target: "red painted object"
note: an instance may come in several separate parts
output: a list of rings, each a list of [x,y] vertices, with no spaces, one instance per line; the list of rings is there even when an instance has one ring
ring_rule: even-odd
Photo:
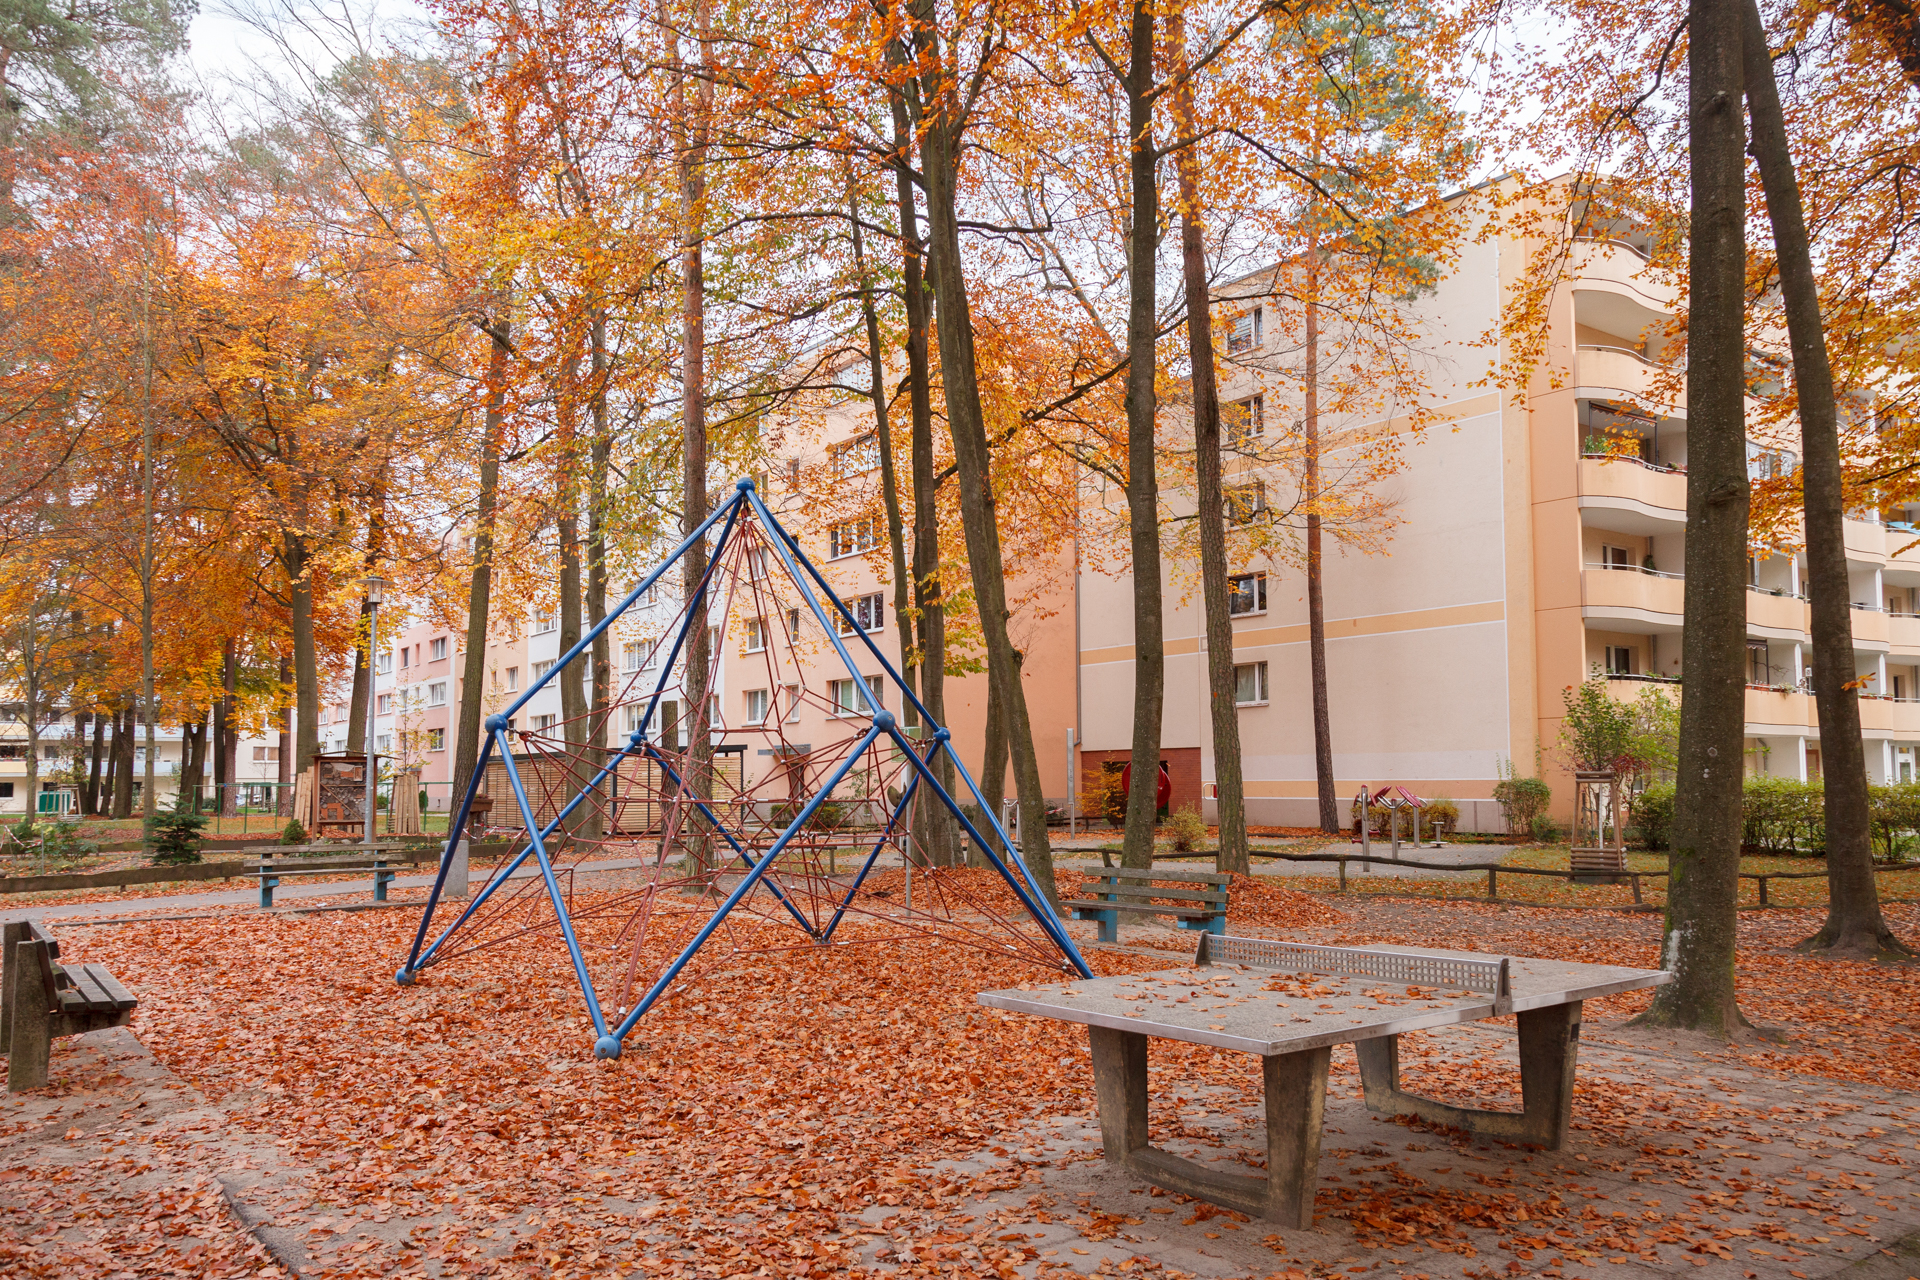
[[[1172,791],[1172,782],[1168,767],[1164,761],[1159,764],[1155,804],[1156,810],[1167,808],[1170,803]],[[1122,805],[1130,794],[1131,765],[1127,764],[1121,771],[1120,792]]]

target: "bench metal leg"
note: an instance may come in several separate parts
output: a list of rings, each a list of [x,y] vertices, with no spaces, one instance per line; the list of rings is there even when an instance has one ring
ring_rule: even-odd
[[[1331,1047],[1264,1058],[1268,1171],[1267,1177],[1223,1173],[1151,1146],[1148,1141],[1146,1035],[1090,1026],[1089,1031],[1105,1158],[1155,1185],[1297,1229],[1311,1228]]]
[[[1400,1089],[1397,1035],[1355,1043],[1368,1109],[1387,1114],[1411,1114],[1433,1122],[1458,1127],[1481,1136],[1557,1150],[1563,1145],[1570,1121],[1582,1007],[1580,1001],[1518,1013],[1523,1111],[1498,1112],[1458,1107]]]
[[[1113,910],[1076,909],[1073,914],[1077,920],[1089,920],[1098,922],[1098,941],[1106,943],[1116,942],[1118,934],[1118,912]]]
[[[259,907],[267,910],[273,906],[273,892],[278,883],[277,878],[263,877],[260,884],[260,894]]]
[[[9,947],[6,977],[12,1012],[9,1028],[8,1091],[15,1092],[43,1087],[48,1083],[52,1022],[48,1007],[39,951],[46,944],[22,939]]]
[[[388,883],[393,877],[394,873],[383,870],[376,870],[374,876],[374,900],[383,902],[387,900],[388,892]]]
[[[1206,932],[1218,936],[1225,936],[1225,916],[1215,916],[1206,919],[1182,918],[1177,921],[1177,926],[1182,929]]]

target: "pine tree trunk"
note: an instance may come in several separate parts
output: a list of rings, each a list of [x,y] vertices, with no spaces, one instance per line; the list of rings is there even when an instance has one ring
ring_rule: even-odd
[[[1744,119],[1742,108],[1742,0],[1691,0],[1689,33],[1691,212],[1689,233],[1688,410],[1688,498],[1680,744],[1662,964],[1676,979],[1658,990],[1644,1021],[1727,1036],[1742,1025],[1734,985],[1744,730],[1746,603],[1745,574],[1750,496],[1744,429],[1745,362]]]
[[[1022,856],[1049,905],[1058,910],[1058,896],[1031,724],[1009,628],[1004,565],[990,470],[990,453],[980,398],[969,303],[960,254],[957,203],[963,125],[953,87],[939,71],[927,72],[921,82],[929,103],[921,150],[928,191],[930,265],[937,309],[943,387],[960,488],[960,510],[987,661],[1005,688],[1008,732],[1022,815]],[[930,0],[916,0],[915,19],[936,63],[939,57]]]
[[[1207,648],[1209,715],[1212,734],[1218,829],[1216,871],[1247,875],[1250,869],[1237,703],[1234,682],[1234,639],[1230,610],[1223,488],[1221,417],[1211,318],[1211,300],[1199,204],[1198,161],[1190,145],[1177,154],[1177,168],[1181,197],[1181,246],[1192,386],[1197,507]],[[1181,76],[1173,96],[1182,132],[1191,139],[1198,134],[1187,64],[1184,14],[1172,9],[1166,20],[1175,63]]]
[[[461,804],[478,761],[482,735],[486,668],[485,664],[490,608],[491,568],[507,390],[506,366],[511,344],[511,319],[495,318],[485,327],[491,340],[486,378],[487,394],[478,476],[473,554],[470,575],[459,714],[451,798],[453,820]]]
[[[1131,783],[1127,803],[1122,865],[1131,868],[1152,867],[1164,699],[1164,630],[1156,454],[1156,374],[1158,194],[1152,121],[1153,61],[1153,12],[1146,0],[1133,0],[1127,91],[1130,146],[1128,370],[1125,398],[1128,433],[1127,503],[1134,604],[1134,709],[1131,748]]]
[[[1822,929],[1802,944],[1805,948],[1858,958],[1906,954],[1882,915],[1874,873],[1868,786],[1857,691],[1844,534],[1844,503],[1837,407],[1807,229],[1765,31],[1755,0],[1742,0],[1744,82],[1753,133],[1751,151],[1757,161],[1766,196],[1793,359],[1803,451],[1803,498],[1813,650],[1813,679],[1823,757],[1826,858],[1831,908]]]

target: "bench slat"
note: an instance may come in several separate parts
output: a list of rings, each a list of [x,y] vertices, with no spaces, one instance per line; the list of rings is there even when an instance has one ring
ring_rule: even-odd
[[[1086,893],[1104,896],[1110,895],[1119,900],[1126,901],[1145,900],[1158,898],[1179,901],[1227,902],[1229,896],[1226,890],[1204,891],[1137,886],[1084,885],[1081,890]]]
[[[73,988],[85,1001],[91,1008],[111,1009],[115,1007],[114,998],[97,982],[88,965],[73,965],[66,968],[67,976],[72,980]]]
[[[115,1010],[124,1010],[134,1008],[138,1002],[136,997],[116,979],[102,964],[88,963],[81,967],[93,981]]]
[[[1112,868],[1090,873],[1101,878],[1122,878],[1134,880],[1172,881],[1226,885],[1231,883],[1233,877],[1230,873],[1187,871],[1168,871],[1121,868]]]
[[[1093,910],[1114,910],[1189,915],[1224,915],[1226,910],[1225,904],[1194,903],[1190,904],[1157,904],[1139,901],[1119,900],[1076,900],[1061,903],[1064,907]]]

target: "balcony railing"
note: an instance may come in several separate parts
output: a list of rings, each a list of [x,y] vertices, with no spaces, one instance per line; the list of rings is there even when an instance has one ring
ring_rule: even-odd
[[[1750,582],[1746,589],[1751,593],[1764,596],[1778,598],[1787,598],[1805,601],[1809,599],[1808,595],[1785,588],[1764,587]]]
[[[1630,454],[1583,452],[1581,458],[1602,461],[1628,462],[1650,471],[1662,474],[1686,474],[1686,468],[1682,465],[1668,465],[1653,463]]]
[[[1624,354],[1632,357],[1639,362],[1652,367],[1657,363],[1635,348],[1606,344],[1577,344],[1577,350],[1584,351],[1609,352]]]
[[[1649,253],[1629,241],[1610,237],[1594,236],[1574,236],[1576,243],[1588,243],[1623,248],[1631,252],[1644,261],[1651,262]]]
[[[1672,580],[1683,580],[1685,574],[1654,569],[1636,565],[1588,563],[1584,567],[1588,569],[1638,573],[1643,575]]]

